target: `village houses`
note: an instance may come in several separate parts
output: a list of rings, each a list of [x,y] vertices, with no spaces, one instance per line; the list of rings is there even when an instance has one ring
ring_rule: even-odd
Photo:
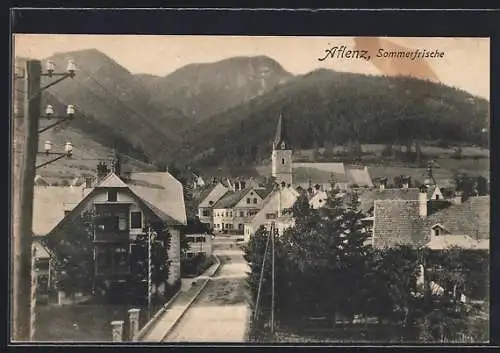
[[[300,195],[304,194],[308,197],[310,206],[317,209],[325,205],[329,190],[336,189],[339,197],[343,197],[347,203],[354,192],[358,198],[365,228],[370,234],[369,242],[376,247],[392,246],[398,244],[425,246],[436,249],[457,246],[474,249],[489,249],[489,196],[474,196],[464,200],[460,195],[447,196],[432,176],[432,169],[428,168],[426,180],[421,184],[403,176],[399,187],[387,187],[387,181],[384,177],[375,185],[366,166],[345,167],[343,163],[292,163],[293,150],[286,132],[285,121],[280,114],[272,148],[271,161],[271,175],[277,185],[272,190],[239,184],[226,186],[219,182],[209,186],[202,192],[199,205],[200,219],[205,223],[212,225],[215,231],[243,233],[246,242],[260,226],[270,227],[273,222],[281,235],[286,228],[293,226],[293,219],[283,211],[291,208]]]
[[[98,167],[96,180],[87,179],[83,185],[77,187],[71,186],[67,187],[39,186],[35,187],[33,227],[35,238],[72,237],[65,232],[67,223],[77,222],[84,212],[93,209],[95,213],[95,229],[93,237],[93,248],[96,277],[101,285],[101,290],[107,290],[114,284],[126,280],[134,271],[134,259],[139,253],[138,235],[144,235],[149,225],[157,225],[168,229],[171,236],[168,258],[171,261],[167,283],[172,284],[180,279],[180,236],[182,228],[187,224],[182,184],[167,172],[137,172],[121,173],[119,162],[114,163],[111,171],[101,162]],[[47,262],[51,251],[48,247],[48,253],[41,253],[40,262]],[[155,289],[160,292],[165,290],[165,286]]]

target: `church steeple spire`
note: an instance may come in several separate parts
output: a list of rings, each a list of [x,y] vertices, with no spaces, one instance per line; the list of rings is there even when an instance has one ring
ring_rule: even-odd
[[[280,114],[275,138],[273,142],[272,161],[272,175],[279,185],[292,185],[292,149],[289,143],[287,135],[286,136],[285,122],[282,115]]]
[[[275,138],[273,144],[273,149],[280,149],[285,150],[290,149],[288,138],[286,134],[285,120],[284,119],[282,114],[280,114],[277,127]]]

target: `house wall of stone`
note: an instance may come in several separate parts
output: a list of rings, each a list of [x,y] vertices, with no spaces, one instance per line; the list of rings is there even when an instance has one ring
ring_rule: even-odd
[[[180,272],[181,274],[180,265],[180,230],[176,229],[169,229],[171,236],[170,247],[168,251],[168,257],[170,261],[169,273],[168,282],[169,284],[173,284],[180,279]]]

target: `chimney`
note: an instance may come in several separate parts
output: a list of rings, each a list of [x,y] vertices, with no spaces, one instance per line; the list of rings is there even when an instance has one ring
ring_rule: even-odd
[[[419,216],[423,218],[427,217],[428,212],[427,207],[427,201],[428,203],[427,196],[427,188],[424,186],[420,188],[419,197]]]
[[[85,177],[85,188],[92,188],[92,177]]]
[[[463,195],[461,191],[456,191],[454,197],[452,198],[452,202],[455,204],[461,204],[462,202],[462,197]]]

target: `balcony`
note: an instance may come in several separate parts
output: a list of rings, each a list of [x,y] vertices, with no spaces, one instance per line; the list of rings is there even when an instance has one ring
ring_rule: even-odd
[[[118,243],[128,243],[129,241],[129,232],[128,230],[124,231],[117,230],[113,231],[97,231],[97,229],[94,235],[94,242]]]
[[[96,215],[95,221],[94,242],[104,242],[123,243],[129,241],[129,235],[130,231],[129,226],[129,213],[127,209],[108,209],[102,210]]]

